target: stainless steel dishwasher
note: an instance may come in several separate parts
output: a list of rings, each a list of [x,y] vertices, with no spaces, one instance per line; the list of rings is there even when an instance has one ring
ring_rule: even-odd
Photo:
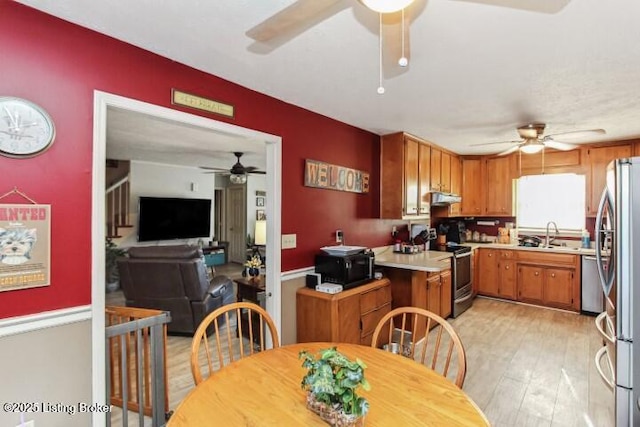
[[[588,314],[599,314],[604,310],[603,299],[603,290],[599,281],[595,256],[582,255],[581,276],[581,312]]]

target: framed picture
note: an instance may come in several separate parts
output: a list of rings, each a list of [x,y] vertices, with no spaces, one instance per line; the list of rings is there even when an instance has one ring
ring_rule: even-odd
[[[266,220],[266,217],[265,210],[256,210],[256,220],[260,221],[265,220]]]
[[[265,197],[256,197],[256,206],[260,207],[264,207],[265,205]]]

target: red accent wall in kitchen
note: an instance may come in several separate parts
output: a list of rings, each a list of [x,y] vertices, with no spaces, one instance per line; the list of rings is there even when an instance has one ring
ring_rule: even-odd
[[[27,99],[45,108],[53,118],[57,132],[56,140],[50,150],[35,158],[19,160],[0,156],[0,195],[16,186],[39,203],[51,205],[51,286],[15,291],[0,292],[0,318],[91,303],[91,246],[102,242],[91,242],[91,201],[93,114],[93,90],[100,90],[282,136],[283,167],[282,174],[282,233],[297,233],[297,249],[282,251],[282,271],[310,266],[319,247],[333,244],[335,229],[344,230],[346,244],[376,245],[388,244],[391,222],[376,219],[379,199],[379,140],[376,135],[270,97],[47,15],[11,1],[0,0],[0,96],[15,96]],[[303,187],[304,158],[309,158],[370,172],[372,192],[364,195]],[[170,93],[173,88],[235,105],[236,117],[232,120],[170,105]],[[2,203],[25,202],[17,198]]]

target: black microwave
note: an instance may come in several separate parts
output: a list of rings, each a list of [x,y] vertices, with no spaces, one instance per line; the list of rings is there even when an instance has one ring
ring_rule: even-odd
[[[317,254],[315,257],[315,272],[321,275],[321,281],[329,283],[340,284],[345,289],[357,286],[371,280],[374,275],[374,252],[364,252],[356,254],[339,256],[324,254]]]

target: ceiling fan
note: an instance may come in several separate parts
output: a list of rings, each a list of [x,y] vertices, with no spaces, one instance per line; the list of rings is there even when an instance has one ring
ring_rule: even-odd
[[[508,149],[497,154],[500,156],[504,156],[519,150],[523,153],[528,154],[534,154],[539,152],[545,148],[552,148],[558,150],[567,151],[577,147],[569,142],[607,133],[602,129],[580,130],[547,135],[543,136],[544,130],[546,126],[544,123],[530,123],[517,128],[517,131],[522,140],[493,142],[480,144],[475,144],[472,146],[479,146],[501,144],[516,144]]]
[[[229,169],[201,166],[201,169],[209,170],[212,172],[204,172],[207,173],[215,173],[222,172],[229,175],[231,182],[235,184],[242,184],[246,183],[247,179],[247,174],[266,174],[265,171],[256,170],[259,168],[252,166],[244,166],[240,161],[240,159],[244,153],[240,152],[235,152],[232,154],[237,157],[237,162]]]

